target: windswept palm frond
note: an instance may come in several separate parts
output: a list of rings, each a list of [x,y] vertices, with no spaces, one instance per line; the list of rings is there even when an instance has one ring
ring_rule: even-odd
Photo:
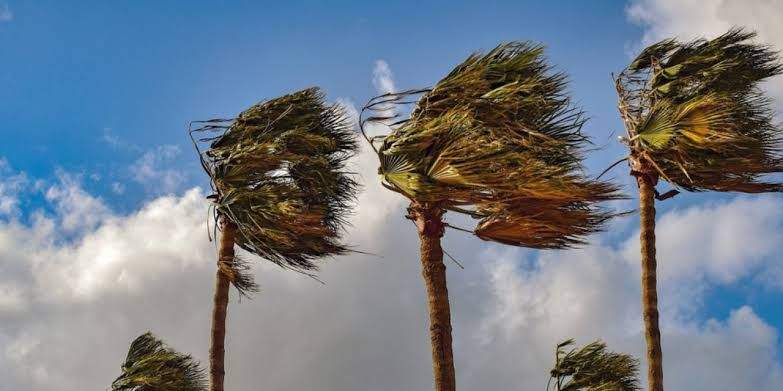
[[[151,333],[147,332],[134,340],[131,345],[126,359],[122,366],[122,374],[111,385],[112,391],[207,391],[207,386],[205,373],[191,356],[179,353],[168,347]]]
[[[557,249],[585,245],[584,237],[592,233],[615,214],[592,208],[589,203],[576,201],[565,204],[556,203],[548,206],[544,200],[535,200],[529,201],[522,199],[508,204],[492,205],[492,211],[484,218],[480,220],[474,232],[479,238],[510,245],[539,249]]]
[[[556,365],[550,372],[551,377],[548,390],[563,391],[634,391],[641,390],[638,378],[638,361],[629,355],[607,351],[605,343],[597,341],[583,347],[566,350],[569,346],[574,345],[574,340],[568,340],[556,345]]]
[[[370,101],[363,111],[371,114],[361,123],[382,123],[390,126],[391,132],[378,143],[379,138],[368,139],[376,148],[380,162],[380,173],[387,187],[415,201],[435,204],[480,220],[475,232],[480,238],[509,244],[539,248],[562,248],[581,243],[584,236],[599,230],[609,214],[595,205],[602,201],[620,198],[616,188],[608,183],[586,178],[582,171],[582,146],[588,139],[580,132],[585,120],[583,113],[573,105],[566,93],[566,76],[554,71],[543,56],[543,47],[523,42],[502,44],[488,53],[471,55],[432,88],[381,95]],[[402,107],[391,111],[391,107],[409,104],[417,102],[408,116],[402,115]]]
[[[675,185],[690,191],[714,190],[755,193],[783,190],[782,184],[764,181],[764,175],[783,171],[782,134],[780,125],[775,123],[772,101],[759,90],[759,83],[783,72],[777,54],[768,47],[752,43],[755,34],[737,28],[717,38],[683,43],[671,39],[649,46],[616,79],[621,111],[629,134],[628,142],[634,156],[653,167],[656,174]]]
[[[323,93],[315,87],[257,104],[243,112],[236,119],[204,121],[202,127],[192,132],[215,132],[214,136],[202,138],[196,144],[207,142],[209,147],[200,154],[203,165],[210,177],[215,194],[211,198],[216,206],[217,214],[225,217],[238,226],[237,244],[247,251],[284,267],[304,272],[316,269],[315,258],[346,253],[349,249],[339,242],[350,205],[356,194],[357,184],[345,168],[346,161],[357,149],[355,134],[344,110],[338,105],[325,105]],[[241,277],[241,269],[235,272]]]

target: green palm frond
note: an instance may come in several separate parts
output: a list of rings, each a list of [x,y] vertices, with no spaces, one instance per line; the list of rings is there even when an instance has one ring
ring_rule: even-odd
[[[238,226],[237,244],[247,251],[284,267],[300,271],[309,271],[317,268],[313,261],[319,257],[343,254],[349,249],[339,242],[351,203],[357,191],[357,184],[345,168],[346,161],[354,154],[357,148],[354,131],[346,113],[339,105],[325,105],[322,92],[316,88],[311,88],[257,104],[243,112],[236,119],[205,121],[204,126],[194,131],[217,132],[217,136],[202,138],[199,142],[209,142],[208,148],[200,154],[204,168],[210,176],[215,194],[212,198],[218,215],[224,216]]]
[[[783,155],[780,125],[775,123],[772,101],[759,90],[759,83],[783,72],[776,53],[768,47],[752,43],[755,34],[734,29],[717,38],[683,43],[669,39],[646,48],[616,80],[621,109],[629,134],[629,143],[633,154],[647,160],[660,176],[678,186],[691,191],[709,190],[751,192],[783,191],[783,185],[763,181],[764,175],[783,171]]]
[[[475,233],[481,238],[510,244],[540,248],[562,248],[581,243],[583,237],[600,229],[608,214],[596,205],[600,202],[621,197],[613,185],[586,178],[581,170],[582,146],[588,141],[580,131],[585,120],[582,112],[572,105],[566,91],[566,78],[562,73],[554,72],[544,57],[542,47],[531,43],[515,42],[501,45],[488,53],[471,55],[431,89],[407,91],[382,95],[371,100],[363,111],[372,113],[360,123],[382,123],[390,126],[392,132],[385,137],[368,139],[379,155],[381,175],[385,186],[415,201],[438,204],[449,210],[465,213],[480,220]],[[390,109],[395,106],[410,104],[417,103],[406,117],[402,108]],[[549,220],[541,223],[534,221],[541,216]]]
[[[112,391],[206,391],[207,387],[205,373],[191,356],[179,353],[168,347],[148,331],[137,338],[132,342],[126,359],[122,366],[122,374],[111,385]]]
[[[629,355],[607,351],[605,343],[597,341],[583,347],[566,350],[569,346],[574,345],[574,340],[567,340],[557,345],[555,366],[550,372],[551,377],[548,390],[565,391],[634,391],[641,390],[638,379],[638,361]]]

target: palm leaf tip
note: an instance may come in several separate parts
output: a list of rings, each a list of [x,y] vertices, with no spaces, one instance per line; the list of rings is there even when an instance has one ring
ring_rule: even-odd
[[[316,270],[315,258],[345,253],[349,249],[339,241],[359,185],[346,169],[346,161],[357,152],[355,131],[347,113],[338,105],[326,105],[323,93],[317,88],[310,88],[257,104],[241,113],[237,118],[223,122],[209,122],[197,131],[217,133],[213,136],[200,139],[197,145],[208,144],[201,155],[203,165],[212,181],[217,214],[228,219],[238,226],[237,244],[247,251],[287,268],[303,271]]]
[[[783,185],[766,180],[768,174],[783,172],[782,127],[774,122],[773,102],[759,88],[760,83],[783,72],[778,54],[769,47],[752,42],[756,34],[739,29],[733,29],[723,35],[711,40],[698,40],[685,43],[670,39],[654,44],[643,51],[616,80],[622,114],[629,132],[633,154],[647,161],[656,174],[682,188],[693,191],[707,190],[748,192],[752,193],[783,190]]]
[[[583,147],[588,140],[580,131],[586,119],[581,110],[573,105],[567,94],[565,75],[554,70],[544,56],[542,46],[527,42],[512,42],[500,45],[486,54],[471,55],[431,88],[382,95],[371,100],[361,113],[370,112],[362,123],[382,123],[391,127],[391,132],[376,144],[377,138],[367,140],[377,145],[382,180],[385,186],[417,202],[432,203],[479,220],[475,233],[483,239],[522,246],[545,248],[560,248],[581,243],[585,235],[601,228],[595,222],[604,220],[605,212],[597,206],[600,202],[620,197],[617,188],[608,183],[586,178],[581,167]],[[390,105],[408,105],[415,100],[415,105],[407,117],[384,115],[389,112],[402,113],[406,110],[389,110]],[[532,226],[539,213],[551,217],[546,224]],[[575,221],[581,229],[568,230]],[[522,229],[514,224],[527,225]]]
[[[597,341],[580,348],[568,348],[574,344],[574,340],[567,340],[557,345],[555,367],[550,370],[550,385],[554,385],[556,391],[634,391],[641,390],[638,379],[638,360],[629,355],[608,351],[604,342]]]
[[[148,331],[134,340],[131,344],[126,359],[122,365],[122,374],[111,385],[112,391],[206,391],[207,389],[205,373],[191,356],[179,353],[165,345],[162,341]]]

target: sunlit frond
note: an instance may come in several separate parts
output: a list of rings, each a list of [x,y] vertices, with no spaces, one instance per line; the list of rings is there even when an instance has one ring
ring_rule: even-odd
[[[112,391],[206,391],[207,387],[205,373],[191,356],[179,353],[168,347],[164,343],[148,332],[133,340],[125,361],[122,365],[122,374],[111,385]]]
[[[432,88],[382,95],[371,100],[363,111],[371,114],[363,122],[383,123],[391,127],[391,133],[384,137],[377,149],[383,181],[391,188],[417,202],[435,203],[453,211],[470,210],[469,216],[481,219],[475,233],[483,239],[536,248],[561,248],[581,243],[584,236],[601,229],[607,215],[596,203],[620,197],[615,187],[607,183],[587,179],[581,170],[582,147],[588,141],[580,131],[585,120],[581,111],[572,104],[566,92],[566,78],[562,73],[554,72],[543,56],[543,47],[534,44],[516,42],[501,45],[488,53],[472,55]],[[390,105],[405,105],[415,101],[415,106],[406,117],[402,106],[390,111]],[[535,216],[546,216],[550,220],[537,225]]]
[[[751,43],[756,34],[734,29],[716,39],[683,43],[669,39],[653,45],[644,50],[617,79],[617,88],[620,95],[620,106],[630,137],[630,145],[637,158],[648,161],[659,176],[682,188],[693,191],[706,190],[749,192],[783,191],[783,186],[764,180],[764,175],[783,171],[783,154],[780,125],[775,123],[772,103],[759,88],[759,83],[783,72],[777,53],[765,46]]]
[[[538,249],[550,249],[567,248],[585,244],[584,237],[595,231],[595,227],[601,227],[612,215],[611,213],[593,210],[587,202],[547,203],[534,199],[530,199],[518,203],[506,205],[496,205],[494,211],[487,217],[481,220],[475,230],[475,234],[480,238],[495,241],[506,244]]]
[[[281,266],[301,271],[316,269],[313,260],[320,257],[343,254],[348,249],[339,241],[351,203],[356,194],[357,184],[345,168],[346,160],[355,153],[357,146],[353,129],[347,115],[339,105],[327,106],[319,89],[311,88],[260,103],[243,112],[235,119],[224,121],[207,121],[198,131],[218,133],[213,137],[206,137],[199,141],[209,143],[207,150],[200,154],[205,169],[211,178],[215,194],[212,198],[216,205],[217,213],[229,219],[238,226],[237,244],[244,249]]]

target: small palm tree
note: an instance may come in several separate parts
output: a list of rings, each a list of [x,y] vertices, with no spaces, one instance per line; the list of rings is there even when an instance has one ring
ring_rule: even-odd
[[[566,348],[574,344],[574,340],[570,339],[557,345],[555,356],[556,360],[555,365],[550,372],[550,380],[547,385],[547,391],[634,391],[641,390],[638,378],[638,360],[629,355],[606,351],[606,344],[598,340],[579,349],[575,348],[566,351]]]
[[[684,43],[669,38],[645,49],[615,80],[619,98],[619,109],[628,135],[620,139],[631,150],[628,159],[639,189],[641,224],[641,256],[643,313],[647,346],[649,390],[663,391],[662,356],[658,320],[655,245],[655,199],[664,199],[676,194],[677,189],[660,196],[655,187],[660,178],[678,188],[690,191],[709,191],[758,193],[782,191],[783,185],[763,181],[763,175],[783,171],[781,155],[781,129],[773,123],[772,103],[758,88],[759,82],[783,72],[776,53],[768,47],[749,42],[756,35],[735,28],[718,38]]]
[[[450,310],[441,242],[447,224],[442,219],[447,210],[479,220],[475,229],[467,230],[482,239],[511,245],[542,249],[560,249],[583,243],[585,236],[600,229],[611,215],[595,206],[597,202],[618,198],[613,185],[584,178],[581,169],[581,147],[588,140],[579,132],[584,122],[581,111],[573,107],[565,93],[565,76],[553,72],[543,57],[543,48],[529,43],[507,43],[499,46],[485,55],[473,54],[432,88],[385,94],[372,99],[361,112],[372,114],[361,122],[363,133],[378,155],[383,186],[406,197],[411,201],[407,216],[415,223],[420,238],[421,262],[428,298],[435,390],[454,391],[455,385]],[[385,136],[368,137],[364,129],[367,123],[381,123],[391,127],[392,132]],[[396,105],[412,103],[415,96],[421,97],[407,118],[399,118]]]
[[[194,141],[205,171],[209,174],[214,194],[210,195],[222,233],[219,246],[210,353],[210,386],[212,391],[223,391],[225,326],[229,284],[233,284],[242,295],[257,290],[252,278],[247,272],[247,263],[235,255],[234,245],[282,267],[311,275],[316,269],[315,259],[343,254],[349,250],[339,241],[350,205],[358,185],[345,170],[345,161],[355,153],[357,146],[352,126],[345,111],[338,105],[327,106],[319,89],[311,88],[257,104],[242,113],[236,119],[203,121],[204,126],[190,132],[214,132],[218,134]],[[203,153],[198,149],[199,142],[209,142],[209,148]]]
[[[111,391],[206,391],[207,389],[205,373],[191,356],[179,353],[167,346],[151,333],[147,332],[137,338],[131,343],[129,351],[122,367],[122,374],[111,385]]]

